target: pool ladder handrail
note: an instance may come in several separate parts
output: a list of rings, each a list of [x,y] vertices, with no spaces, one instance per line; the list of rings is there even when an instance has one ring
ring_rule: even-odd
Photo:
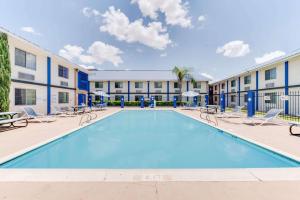
[[[207,112],[205,117],[202,116],[203,112],[200,111],[200,118],[207,121],[208,123],[212,123],[216,126],[218,126],[218,122],[216,116],[214,115],[213,114],[214,118],[215,121],[212,121],[210,117],[210,113],[209,115]]]
[[[92,112],[88,112],[83,114],[82,114],[79,124],[79,126],[81,126],[86,123],[89,123],[93,120],[97,118],[97,114]],[[83,119],[86,117],[86,120]]]

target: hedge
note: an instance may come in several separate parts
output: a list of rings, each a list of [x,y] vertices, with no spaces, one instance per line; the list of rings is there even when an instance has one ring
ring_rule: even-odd
[[[9,55],[9,48],[7,34],[0,32],[0,112],[5,112],[9,110],[9,98],[11,79],[11,69]]]

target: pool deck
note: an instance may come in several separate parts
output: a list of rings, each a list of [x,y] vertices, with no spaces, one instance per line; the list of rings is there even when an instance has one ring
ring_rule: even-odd
[[[0,199],[54,199],[62,196],[67,199],[189,199],[209,198],[210,199],[299,199],[300,193],[300,168],[295,168],[283,169],[224,169],[166,170],[65,170],[0,169]],[[0,162],[67,134],[79,128],[80,115],[75,117],[59,118],[56,122],[46,123],[30,123],[29,127],[0,132]],[[287,155],[296,159],[300,159],[300,137],[290,136],[288,130],[288,126],[267,125],[263,126],[250,126],[241,123],[241,119],[218,120],[218,127],[238,136]],[[106,110],[97,112],[99,120],[121,110],[120,108],[110,108]],[[177,108],[176,111],[199,120],[199,111],[190,111]],[[173,110],[173,108],[156,108],[163,109]],[[129,109],[141,109],[137,108],[125,108]]]

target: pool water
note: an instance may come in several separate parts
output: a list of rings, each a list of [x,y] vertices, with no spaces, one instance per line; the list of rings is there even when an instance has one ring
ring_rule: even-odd
[[[131,169],[142,168],[146,169],[179,168],[262,168],[295,167],[299,166],[298,162],[238,138],[178,113],[173,111],[122,111],[81,129],[71,134],[18,157],[1,165],[2,168],[97,168],[120,169]]]

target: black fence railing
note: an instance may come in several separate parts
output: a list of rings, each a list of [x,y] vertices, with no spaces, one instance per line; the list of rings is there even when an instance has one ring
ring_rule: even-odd
[[[256,116],[264,116],[269,110],[274,109],[281,109],[282,111],[278,118],[290,121],[300,122],[300,90],[290,91],[286,96],[284,92],[285,91],[266,90],[260,91],[256,95],[255,100]],[[225,92],[225,105],[228,109],[236,106],[244,106],[243,110],[247,111],[247,103],[248,101],[247,92],[241,92],[239,93],[229,93],[228,96]],[[219,94],[212,94],[213,104],[219,105],[219,101],[220,97]]]

